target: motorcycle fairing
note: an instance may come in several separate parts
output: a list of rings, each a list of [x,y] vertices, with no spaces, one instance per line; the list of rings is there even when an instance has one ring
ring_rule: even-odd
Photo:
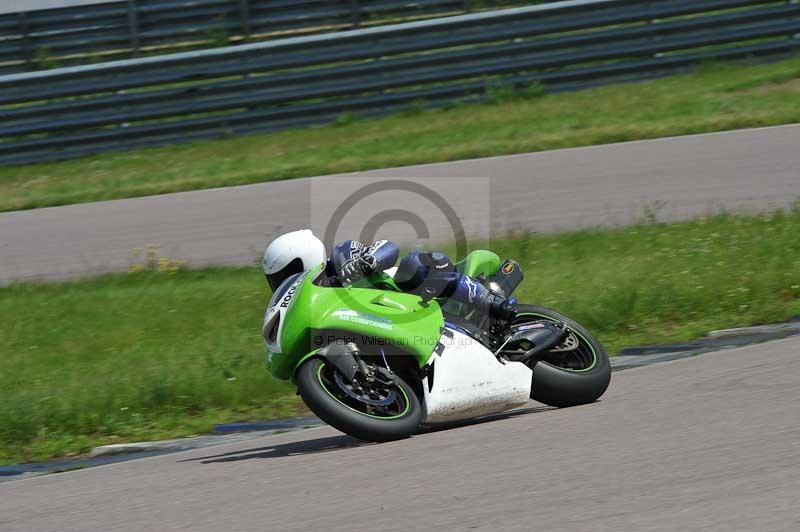
[[[444,347],[432,353],[427,365],[428,373],[423,381],[425,414],[424,423],[441,423],[467,419],[500,412],[527,404],[530,397],[532,382],[532,370],[527,366],[518,362],[501,363],[492,352],[475,339],[457,330],[447,329],[438,342]]]
[[[280,340],[271,344],[268,365],[271,373],[279,379],[291,379],[296,369],[308,356],[328,343],[328,334],[339,331],[346,337],[360,337],[381,340],[386,345],[401,346],[405,353],[415,359],[420,367],[424,365],[435,346],[444,322],[439,306],[434,300],[425,306],[420,305],[420,296],[371,288],[368,282],[346,288],[315,285],[313,280],[323,270],[321,266],[304,275],[292,293],[286,308],[281,308],[282,300],[278,305],[278,309],[269,314],[264,327],[265,339],[274,329]],[[269,316],[276,316],[271,319],[280,321],[270,322]]]
[[[281,334],[286,321],[285,317],[294,299],[295,294],[300,284],[303,280],[306,274],[299,273],[286,278],[275,291],[270,300],[264,319],[262,327],[262,335],[268,347],[271,352],[279,352],[282,350],[281,345]]]

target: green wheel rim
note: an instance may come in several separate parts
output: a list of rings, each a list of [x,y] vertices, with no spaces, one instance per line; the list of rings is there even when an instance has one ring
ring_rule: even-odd
[[[568,371],[576,373],[587,372],[593,369],[597,366],[598,360],[597,354],[593,345],[586,337],[577,331],[571,329],[573,333],[577,335],[591,351],[592,355],[592,363],[586,368],[577,370],[554,365],[553,366],[565,371]],[[550,321],[554,321],[552,317],[541,314],[529,312],[516,314],[519,316],[533,316],[546,319]]]
[[[326,364],[323,362],[317,370],[317,378],[322,388],[329,396],[348,409],[361,415],[367,417],[380,420],[391,420],[400,418],[406,415],[410,409],[410,402],[405,390],[402,386],[396,386],[405,403],[405,407],[401,413],[391,416],[384,417],[382,416],[377,416],[360,411],[344,403],[329,390],[325,384],[322,377],[322,371]]]

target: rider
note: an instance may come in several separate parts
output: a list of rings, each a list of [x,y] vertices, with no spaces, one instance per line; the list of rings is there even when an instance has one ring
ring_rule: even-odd
[[[394,243],[383,239],[367,245],[355,240],[347,240],[334,246],[331,258],[326,260],[324,244],[308,229],[282,234],[269,244],[264,253],[262,265],[269,284],[273,291],[289,276],[308,270],[325,261],[328,270],[346,284],[393,267],[399,256],[399,247]],[[516,310],[516,298],[507,299],[491,291],[470,277],[459,272],[445,253],[412,251],[401,260],[394,277],[396,285],[405,292],[420,293],[426,288],[435,287],[435,297],[446,298],[469,305],[495,318],[509,320],[514,317]]]

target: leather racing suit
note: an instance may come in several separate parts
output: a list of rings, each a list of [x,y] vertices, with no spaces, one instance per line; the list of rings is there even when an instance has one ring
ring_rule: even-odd
[[[451,299],[486,313],[495,318],[507,320],[514,319],[516,308],[516,299],[503,297],[492,293],[488,288],[469,276],[458,271],[446,254],[439,252],[411,251],[401,260],[394,278],[398,287],[405,292],[420,294],[423,289],[433,289],[437,298]],[[368,245],[355,240],[346,240],[335,245],[329,262],[331,267],[343,283],[348,284],[363,277],[388,269],[394,266],[399,256],[399,247],[389,240],[379,240]]]

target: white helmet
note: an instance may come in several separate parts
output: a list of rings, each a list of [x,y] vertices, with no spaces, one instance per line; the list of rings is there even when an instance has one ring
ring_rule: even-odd
[[[263,255],[262,266],[269,284],[273,291],[286,279],[292,275],[309,270],[326,261],[326,255],[323,242],[314,235],[311,230],[305,229],[283,234],[272,241],[267,247]]]

